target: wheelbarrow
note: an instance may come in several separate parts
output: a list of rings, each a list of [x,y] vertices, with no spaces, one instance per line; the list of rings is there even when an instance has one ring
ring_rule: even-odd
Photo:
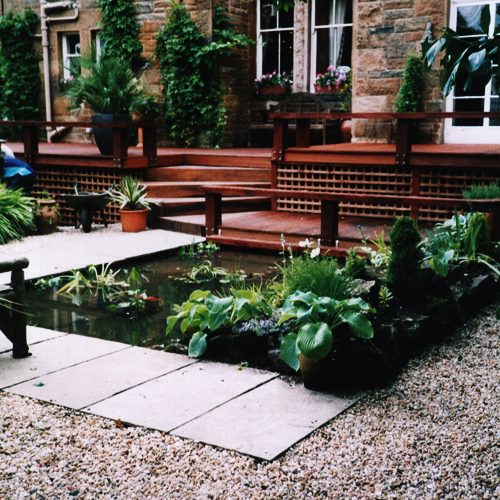
[[[93,213],[99,211],[103,211],[109,201],[109,197],[107,193],[93,193],[82,191],[71,194],[61,195],[69,207],[75,209],[75,226],[77,229],[81,225],[84,232],[88,234],[91,230]],[[103,213],[104,224],[107,228],[107,222]]]

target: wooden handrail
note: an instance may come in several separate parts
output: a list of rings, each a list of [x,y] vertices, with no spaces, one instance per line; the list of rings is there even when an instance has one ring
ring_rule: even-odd
[[[470,207],[486,211],[492,212],[492,238],[500,241],[500,199],[473,199],[394,195],[318,192],[232,186],[218,185],[208,185],[201,188],[205,191],[206,203],[206,231],[207,235],[217,234],[222,222],[222,205],[221,201],[223,195],[238,196],[260,196],[275,199],[279,197],[291,197],[317,200],[321,202],[321,238],[325,245],[333,245],[338,238],[339,206],[340,202],[377,203],[391,203],[411,206],[430,206],[464,208]],[[419,211],[411,209],[411,216],[416,219]]]
[[[38,134],[39,128],[52,127],[68,127],[87,128],[91,127],[102,128],[111,128],[113,132],[113,167],[123,167],[125,161],[128,157],[128,137],[127,130],[132,129],[143,128],[143,155],[149,159],[149,166],[155,166],[157,159],[156,126],[154,122],[148,121],[115,122],[101,123],[95,123],[87,121],[41,121],[23,120],[19,121],[5,120],[0,120],[0,126],[17,126],[22,127],[24,154],[25,160],[29,163],[34,163],[39,153],[39,139]]]
[[[368,119],[372,120],[403,119],[413,120],[442,119],[467,119],[490,118],[500,119],[500,112],[415,112],[409,113],[387,112],[350,112],[329,111],[325,112],[270,112],[269,115],[272,119],[327,119],[335,120],[340,119]]]

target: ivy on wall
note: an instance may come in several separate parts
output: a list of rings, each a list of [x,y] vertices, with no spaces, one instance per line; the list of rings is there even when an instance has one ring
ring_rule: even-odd
[[[33,10],[26,10],[18,15],[10,12],[0,18],[0,107],[3,116],[0,117],[15,120],[31,119],[36,118],[39,112],[38,103],[41,86],[39,67],[39,57],[35,49],[35,35],[39,26],[39,18]]]
[[[218,6],[214,10],[212,39],[207,40],[190,16],[185,6],[176,2],[171,7],[169,20],[157,37],[156,54],[160,62],[165,101],[165,116],[167,133],[177,144],[186,146],[193,145],[203,135],[210,145],[216,146],[220,144],[222,134],[226,121],[226,111],[222,103],[224,92],[219,73],[220,61],[222,57],[230,55],[234,48],[247,46],[252,41],[244,35],[235,33],[226,11]]]
[[[132,0],[99,0],[101,12],[102,21],[100,25],[100,36],[105,48],[106,54],[112,58],[122,58],[131,62],[132,67],[140,66],[141,60],[142,44],[138,41],[140,28],[136,16],[136,12]]]

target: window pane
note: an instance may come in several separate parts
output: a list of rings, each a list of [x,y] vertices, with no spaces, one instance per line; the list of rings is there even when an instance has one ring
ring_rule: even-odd
[[[261,0],[260,5],[260,24],[262,30],[267,29],[273,29],[277,27],[277,15],[276,8],[267,0]]]
[[[66,35],[67,46],[67,50],[68,54],[80,54],[80,44],[79,35],[77,34]]]
[[[460,36],[475,35],[484,33],[480,26],[481,12],[483,5],[478,5],[474,6],[465,6],[457,8],[457,32]]]
[[[293,31],[285,31],[281,33],[281,64],[279,69],[281,73],[285,72],[289,73],[293,72]]]
[[[347,24],[352,24],[353,22],[353,2],[349,0],[344,0],[345,4],[345,10],[344,19],[341,19],[337,22]]]
[[[283,11],[285,10],[280,11],[278,15],[279,25],[280,28],[293,28],[294,24],[294,13],[293,9],[289,9],[289,11],[287,12]]]
[[[330,29],[317,29],[317,46],[316,69],[317,73],[321,73],[325,72],[329,65],[334,63],[334,59],[333,55],[334,53],[333,44],[334,28]]]
[[[485,96],[485,86],[481,84],[478,80],[473,80],[471,86],[471,87],[468,91],[464,91],[464,85],[466,81],[466,74],[461,77],[457,78],[455,88],[455,96],[459,97],[466,96]]]
[[[272,33],[263,33],[262,36],[263,45],[262,52],[262,74],[271,73],[278,69],[278,58],[279,50],[278,52],[279,34],[276,32]]]
[[[500,26],[500,3],[496,5],[496,9],[495,24],[496,27]]]
[[[493,112],[500,112],[500,98],[492,96],[490,104],[490,110]],[[493,126],[500,126],[500,119],[490,119],[490,125]]]
[[[454,99],[454,112],[480,112],[484,111],[484,99]],[[483,119],[479,119],[453,119],[453,126],[483,126]]]
[[[333,8],[333,0],[315,0],[315,26],[328,25],[333,22],[332,14]]]
[[[338,53],[336,64],[338,66],[347,66],[351,67],[352,63],[351,57],[352,51],[352,35],[353,27],[346,27],[337,29]]]
[[[316,71],[320,73],[324,72],[330,64],[337,66],[351,66],[352,40],[352,27],[347,27],[343,28],[325,28],[317,30],[317,44]]]

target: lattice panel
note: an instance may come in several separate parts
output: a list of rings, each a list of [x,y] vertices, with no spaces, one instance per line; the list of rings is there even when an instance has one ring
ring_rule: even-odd
[[[324,164],[289,164],[283,163],[278,165],[277,178],[277,188],[286,190],[371,194],[394,194],[409,195],[411,191],[411,172],[407,169],[390,166],[381,166],[359,165],[336,166]],[[409,207],[397,207],[389,205],[376,204],[340,203],[340,214],[344,216],[356,216],[386,218],[393,218],[400,215],[409,214]],[[306,200],[298,198],[279,198],[277,204],[279,210],[295,212],[320,213],[320,202],[313,200]]]
[[[61,195],[74,193],[74,185],[78,184],[78,191],[101,192],[109,188],[114,184],[119,184],[121,179],[124,175],[132,175],[141,179],[141,172],[139,171],[97,167],[79,167],[57,166],[37,165],[35,169],[36,175],[35,185],[32,193],[34,197],[41,197],[44,190],[59,203],[61,218],[61,225],[73,225],[75,221],[75,211],[67,206]],[[108,223],[117,222],[119,218],[118,208],[109,204],[104,210],[104,216]],[[104,223],[100,210],[93,216],[93,223]]]

